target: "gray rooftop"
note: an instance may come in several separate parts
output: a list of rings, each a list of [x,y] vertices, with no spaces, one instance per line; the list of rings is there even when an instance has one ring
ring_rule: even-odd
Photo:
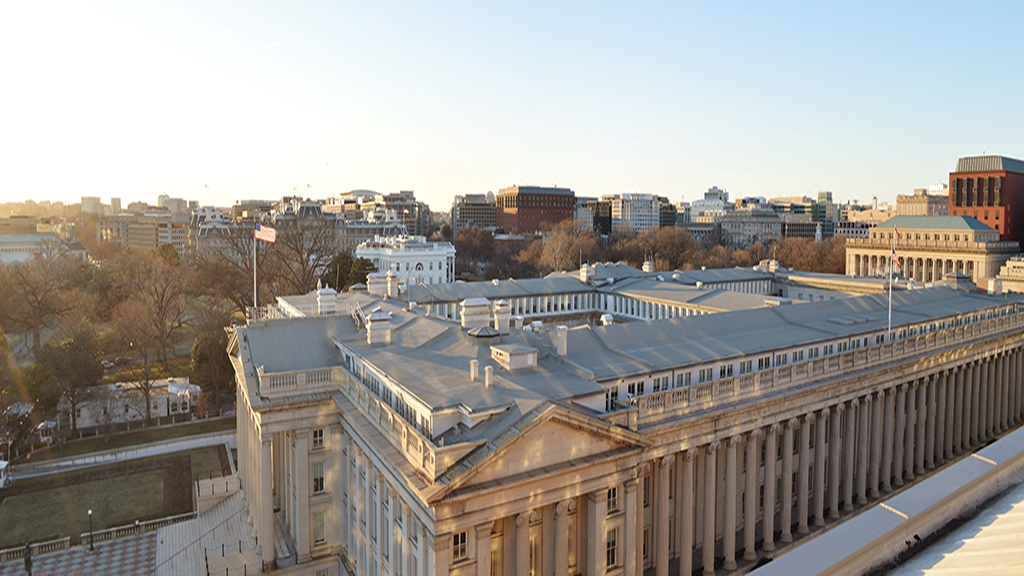
[[[972,217],[966,216],[896,216],[880,224],[875,228],[882,229],[922,229],[975,230],[994,231],[994,229]]]
[[[553,277],[530,279],[518,279],[500,280],[496,283],[488,281],[476,282],[459,282],[429,285],[412,285],[404,295],[403,299],[421,304],[427,304],[433,301],[447,302],[460,301],[471,298],[486,298],[492,300],[503,298],[525,297],[590,291],[592,287],[579,281],[578,276]]]
[[[1020,173],[1024,173],[1024,161],[1012,158],[994,155],[986,155],[988,156],[965,157],[958,160],[956,172],[960,173],[979,172],[1008,171]]]

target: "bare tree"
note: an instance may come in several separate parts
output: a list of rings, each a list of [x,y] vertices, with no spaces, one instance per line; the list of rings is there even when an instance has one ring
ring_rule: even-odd
[[[277,261],[276,271],[286,293],[295,294],[304,294],[315,289],[318,280],[330,263],[339,246],[339,240],[335,220],[326,218],[310,216],[298,217],[293,221],[277,225],[277,240],[271,252]]]
[[[71,412],[72,431],[77,431],[77,406],[89,398],[94,386],[99,383],[103,375],[102,353],[95,330],[87,320],[83,319],[76,324],[67,328],[67,337],[55,343],[46,343],[41,347],[38,359],[40,363],[48,367],[53,379],[61,393],[70,404]],[[62,335],[61,330],[54,335]]]
[[[145,425],[150,427],[152,420],[151,398],[159,372],[157,365],[162,336],[161,332],[149,316],[148,306],[140,300],[132,298],[121,303],[114,310],[113,317],[121,344],[132,355],[133,360],[125,369],[131,380],[125,384],[137,390],[144,400],[145,406]]]
[[[195,331],[196,337],[191,354],[191,368],[193,372],[193,380],[203,388],[203,398],[214,403],[208,410],[220,413],[221,398],[233,382],[234,371],[227,353],[227,334],[224,328],[230,325],[232,318],[231,311],[224,306],[213,304],[199,309],[191,324]]]
[[[116,282],[122,295],[138,303],[139,320],[149,322],[151,333],[155,335],[157,355],[165,367],[167,358],[166,350],[173,348],[176,337],[186,321],[187,306],[186,299],[187,286],[186,281],[186,271],[180,262],[166,258],[162,258],[152,252],[126,252],[119,260],[119,272]]]
[[[275,245],[256,241],[251,223],[238,223],[209,243],[196,256],[193,262],[194,290],[231,303],[241,314],[253,305],[253,251],[255,242],[259,303],[267,303],[278,295],[278,266],[279,262],[274,254]]]
[[[12,264],[0,271],[0,315],[9,329],[30,333],[32,337],[31,349],[35,355],[41,350],[41,331],[52,327],[67,309],[63,295],[66,279],[74,265],[70,260],[62,255],[58,241],[42,243],[38,258],[25,262]]]

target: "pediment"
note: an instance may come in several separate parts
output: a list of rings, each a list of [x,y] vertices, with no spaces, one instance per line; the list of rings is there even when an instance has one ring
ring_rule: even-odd
[[[448,473],[447,493],[473,485],[492,483],[500,480],[546,474],[552,470],[620,454],[623,449],[640,448],[650,444],[650,440],[637,433],[589,416],[571,411],[562,406],[548,405],[542,412],[527,414],[515,425],[469,455]]]

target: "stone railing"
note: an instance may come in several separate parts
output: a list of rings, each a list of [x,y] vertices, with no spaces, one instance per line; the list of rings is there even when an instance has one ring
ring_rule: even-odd
[[[278,398],[288,396],[332,391],[341,387],[345,380],[342,367],[329,367],[317,369],[283,372],[265,373],[258,369],[260,396],[267,398]]]
[[[895,241],[896,250],[912,251],[921,249],[938,250],[953,252],[1019,252],[1019,245],[1013,241],[976,242],[970,241],[919,240],[904,238]],[[847,238],[847,245],[859,248],[872,248],[882,250],[889,250],[894,241],[887,239],[855,238]]]
[[[414,426],[401,417],[397,412],[366,389],[355,376],[349,375],[347,382],[341,389],[345,396],[363,412],[369,422],[397,449],[402,453],[410,464],[432,481],[436,478],[436,467],[437,447]]]
[[[85,545],[90,542],[94,543],[108,541],[156,530],[174,524],[194,519],[197,515],[194,511],[189,513],[142,522],[110,528],[101,531],[87,532],[81,534],[81,544]]]
[[[39,555],[68,549],[70,546],[70,536],[58,539],[44,542],[30,544],[31,548],[31,553],[33,557]],[[25,546],[0,550],[0,562],[5,562],[24,558],[25,550]]]
[[[246,308],[246,317],[248,321],[271,320],[290,318],[322,316],[339,316],[354,315],[360,310],[358,305],[354,303],[342,303],[337,305],[333,299],[323,307],[328,311],[320,314],[317,304],[295,306],[286,302],[274,305]]]
[[[643,396],[638,399],[638,425],[651,424],[666,418],[682,415],[755,397],[769,391],[779,391],[808,384],[821,379],[834,377],[911,357],[927,351],[1024,328],[1024,314],[1016,313],[992,319],[860,349],[782,367],[661,392]]]

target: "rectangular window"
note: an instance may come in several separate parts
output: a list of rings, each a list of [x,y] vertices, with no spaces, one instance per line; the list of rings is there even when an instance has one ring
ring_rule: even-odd
[[[725,364],[720,367],[720,378],[725,378],[733,376],[733,364]]]
[[[326,543],[326,524],[325,520],[326,512],[318,512],[314,514],[314,545],[321,545]]]
[[[642,553],[643,558],[648,558],[649,547],[648,542],[649,544],[649,529],[645,528],[643,531],[642,540]]]
[[[606,563],[608,568],[616,567],[617,563],[617,530],[613,529],[607,531],[606,538]]]
[[[324,471],[325,467],[324,462],[318,462],[313,464],[313,493],[317,494],[325,492],[325,482]]]
[[[606,412],[611,412],[615,410],[619,395],[618,386],[610,388],[606,391]]]
[[[321,429],[314,429],[312,432],[312,447],[315,449],[320,449],[324,447],[324,429],[320,428]]]
[[[613,487],[608,489],[607,494],[607,509],[609,514],[610,514],[616,511],[618,507],[617,496],[617,487]]]
[[[464,531],[454,534],[453,539],[453,550],[452,555],[453,561],[463,560],[467,558],[467,532]]]
[[[776,354],[775,359],[775,365],[778,366],[786,365],[788,362],[788,353],[783,353],[779,354]]]
[[[770,356],[766,356],[758,359],[758,370],[765,370],[771,368],[771,360]]]

